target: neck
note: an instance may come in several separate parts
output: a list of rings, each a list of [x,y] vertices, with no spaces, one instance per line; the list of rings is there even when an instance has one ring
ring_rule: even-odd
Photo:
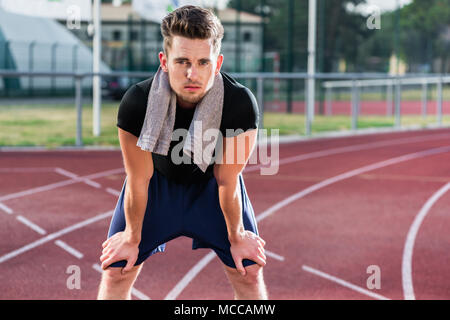
[[[177,103],[181,108],[190,109],[195,108],[197,104],[198,103],[191,103],[181,99],[177,97]]]

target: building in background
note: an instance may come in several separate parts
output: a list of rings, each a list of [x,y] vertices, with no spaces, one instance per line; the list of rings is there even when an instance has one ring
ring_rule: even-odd
[[[68,30],[65,24],[61,25],[53,19],[23,15],[9,12],[0,7],[0,69],[32,72],[36,71],[43,72],[92,72],[92,55],[91,50]],[[17,78],[0,78],[0,93],[11,95],[29,93],[47,92],[53,94],[62,89],[73,89],[74,80],[70,78],[49,78],[44,77],[34,78],[23,77]],[[109,72],[110,68],[104,62],[101,66],[101,72]],[[89,86],[91,80],[87,78],[83,85]]]
[[[134,12],[131,3],[125,3],[120,6],[115,6],[109,3],[102,3],[102,60],[114,70],[145,71],[155,71],[159,65],[158,54],[162,49],[162,37],[158,23],[141,18],[138,13]],[[238,15],[236,10],[229,8],[215,11],[225,28],[225,34],[222,44],[222,52],[225,58],[223,67],[224,71],[233,72],[245,72],[260,71],[262,52],[262,29],[260,16],[244,12]],[[88,24],[82,22],[79,29],[70,30],[87,46],[91,46],[91,37],[88,31]],[[61,20],[60,24],[65,25],[66,22]]]

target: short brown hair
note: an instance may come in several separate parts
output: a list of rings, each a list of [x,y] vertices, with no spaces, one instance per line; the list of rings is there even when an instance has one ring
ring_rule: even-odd
[[[177,9],[166,15],[161,24],[161,32],[164,38],[163,45],[164,52],[168,55],[168,51],[171,47],[173,36],[181,36],[193,39],[212,39],[215,53],[220,53],[221,43],[224,33],[223,27],[220,21],[212,11],[197,6],[187,5]]]

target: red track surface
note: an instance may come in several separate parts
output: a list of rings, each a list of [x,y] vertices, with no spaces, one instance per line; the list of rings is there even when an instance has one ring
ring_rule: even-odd
[[[360,115],[375,116],[385,116],[387,113],[387,105],[386,101],[367,101],[361,100],[360,107]],[[422,115],[422,101],[401,101],[401,113],[404,115]],[[351,115],[351,101],[332,101],[331,114],[334,115]],[[264,107],[266,111],[281,112],[286,112],[287,108],[287,103],[284,101],[266,101]],[[305,103],[301,101],[294,101],[292,104],[292,109],[294,113],[304,113],[305,107]],[[435,115],[437,112],[437,102],[431,100],[427,102],[427,115]],[[450,101],[444,101],[442,106],[444,115],[450,113]],[[319,103],[315,103],[316,114],[319,114]],[[394,110],[391,110],[391,114],[394,114]],[[395,108],[393,104],[391,108]]]
[[[368,299],[379,298],[402,299],[406,296],[418,299],[450,299],[450,281],[447,277],[450,239],[449,193],[444,193],[426,210],[421,210],[430,198],[450,180],[450,130],[433,130],[318,140],[280,145],[281,164],[277,175],[262,176],[257,168],[249,169],[244,175],[247,188],[259,221],[259,233],[267,241],[266,250],[277,255],[268,256],[265,277],[271,299]],[[114,209],[117,198],[113,190],[119,191],[124,180],[120,151],[67,151],[37,152],[4,152],[0,154],[0,299],[95,299],[101,274],[92,267],[97,263],[110,221],[110,216],[87,220]],[[211,251],[204,249],[191,251],[189,238],[179,238],[168,243],[166,253],[156,255],[148,259],[135,285],[138,298],[140,292],[153,299],[163,299],[171,292],[178,299],[231,299],[233,294],[217,257],[199,269],[198,262]],[[70,265],[79,265],[81,272],[81,289],[68,289],[66,283],[69,276],[66,271]],[[367,289],[367,268],[374,264],[380,268],[381,289]],[[408,259],[404,259],[404,248],[412,245],[412,272],[407,272]],[[77,257],[55,244],[56,239],[62,241],[82,255]],[[76,180],[70,173],[83,177],[103,172],[86,180]],[[24,224],[24,217],[40,229]],[[407,285],[408,275],[412,280],[412,292]],[[425,212],[421,221],[417,223],[419,212]],[[191,272],[196,265],[199,273]],[[79,226],[82,221],[92,222]],[[171,291],[178,285],[179,291]],[[66,229],[76,225],[77,229]]]

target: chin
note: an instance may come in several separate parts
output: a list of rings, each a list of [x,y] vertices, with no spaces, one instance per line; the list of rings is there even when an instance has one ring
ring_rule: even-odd
[[[204,96],[203,94],[201,95],[191,96],[181,95],[180,98],[184,101],[188,103],[196,104],[199,103]]]

